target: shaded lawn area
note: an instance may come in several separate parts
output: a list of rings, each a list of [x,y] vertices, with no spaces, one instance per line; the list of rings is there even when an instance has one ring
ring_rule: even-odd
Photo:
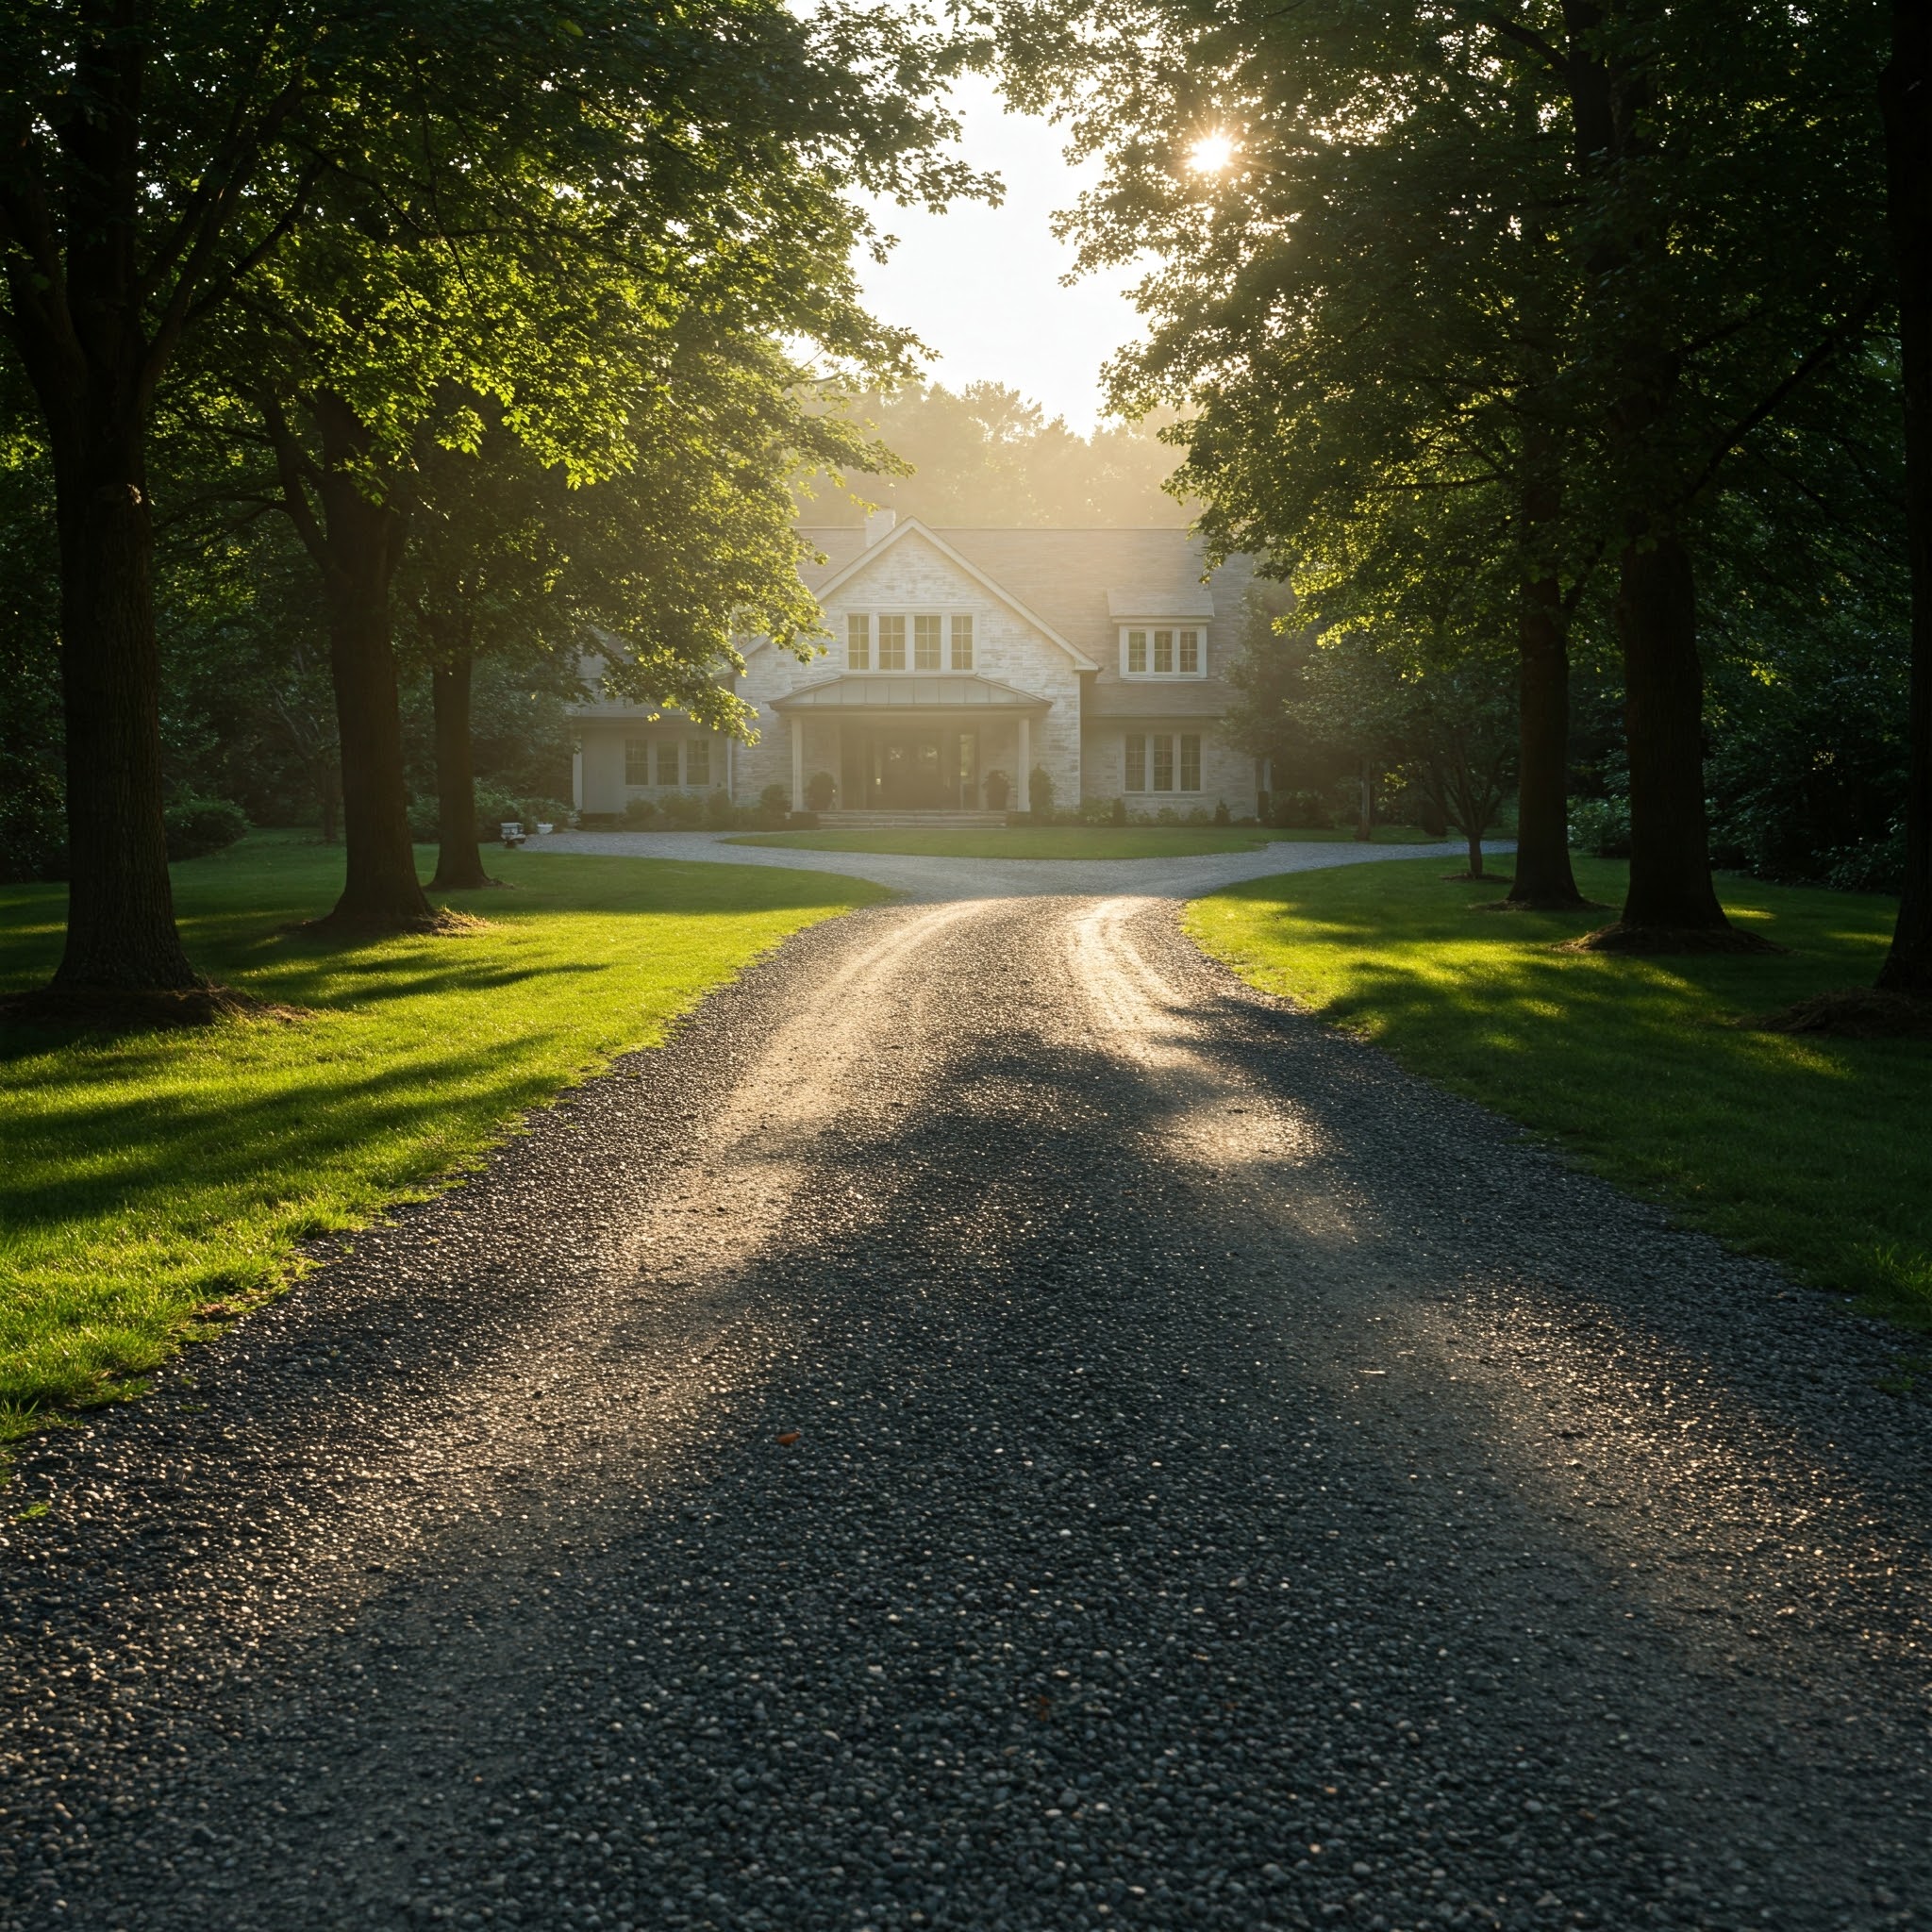
[[[1788,957],[1638,958],[1557,953],[1553,943],[1603,923],[1608,914],[1498,914],[1470,909],[1486,889],[1443,882],[1441,860],[1262,878],[1192,903],[1185,918],[1194,940],[1255,984],[1371,1037],[1407,1066],[1555,1139],[1583,1164],[1671,1208],[1676,1217],[1915,1326],[1932,1325],[1932,1042],[1825,1041],[1749,1031],[1728,1024],[1829,988],[1870,984],[1884,953],[1896,907],[1888,899],[1721,878],[1720,893],[1732,919],[1791,949]],[[1584,893],[1613,906],[1624,896],[1624,867],[1583,859],[1576,867]]]
[[[801,926],[887,895],[864,882],[804,872],[615,858],[490,852],[490,870],[517,888],[447,896],[491,924],[474,935],[335,945],[286,927],[327,909],[340,887],[341,855],[286,835],[257,834],[228,853],[175,867],[177,908],[192,957],[216,978],[310,1015],[294,1024],[242,1021],[206,1030],[89,1038],[15,1024],[0,1027],[0,1434],[17,1433],[35,1407],[92,1400],[158,1362],[208,1305],[242,1303],[287,1279],[303,1239],[363,1224],[385,1205],[422,1195],[477,1158],[518,1116],[626,1050],[653,1045],[705,994]],[[64,888],[0,886],[0,991],[42,981],[58,956]]]
[[[1258,850],[1273,841],[1351,842],[1352,831],[1329,829],[1284,829],[1257,827],[1081,826],[1018,826],[987,828],[862,830],[829,829],[740,836],[724,841],[740,845],[942,858],[1033,859],[1120,859],[1175,857]],[[1408,827],[1376,827],[1374,843],[1427,842],[1424,835]]]

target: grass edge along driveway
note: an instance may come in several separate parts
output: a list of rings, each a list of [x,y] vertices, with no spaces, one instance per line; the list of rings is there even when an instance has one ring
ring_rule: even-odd
[[[1828,988],[1870,984],[1883,956],[1896,908],[1890,899],[1721,878],[1720,893],[1732,919],[1791,949],[1785,957],[1631,958],[1558,952],[1554,946],[1608,915],[1499,913],[1472,909],[1501,891],[1445,882],[1438,859],[1261,878],[1191,903],[1184,921],[1195,941],[1255,985],[1366,1036],[1406,1066],[1547,1137],[1580,1163],[1739,1248],[1776,1258],[1805,1281],[1847,1294],[1911,1327],[1932,1327],[1932,1198],[1925,1150],[1932,1145],[1932,1042],[1824,1041],[1758,1032],[1734,1024]],[[1576,869],[1585,894],[1614,907],[1624,896],[1624,866],[1585,859]]]
[[[386,1208],[444,1188],[514,1129],[518,1117],[628,1051],[658,1045],[679,1016],[802,926],[890,895],[860,880],[808,872],[622,858],[489,853],[490,869],[515,888],[447,896],[490,924],[475,934],[341,946],[290,928],[328,908],[340,887],[341,854],[287,834],[257,834],[227,853],[174,868],[177,909],[192,957],[216,978],[307,1013],[293,1025],[249,1020],[198,1031],[94,1038],[14,1025],[0,1031],[0,1439],[20,1434],[46,1411],[129,1392],[180,1343],[281,1288],[301,1270],[300,1243],[362,1226]],[[42,981],[58,955],[63,888],[0,886],[0,990]]]

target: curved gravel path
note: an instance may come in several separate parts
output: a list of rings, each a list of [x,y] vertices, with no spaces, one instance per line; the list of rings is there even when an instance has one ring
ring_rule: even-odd
[[[1199,896],[1243,880],[1341,865],[1437,856],[1462,861],[1467,848],[1460,842],[1398,845],[1276,840],[1250,851],[1127,859],[1004,859],[839,852],[807,848],[742,845],[730,833],[561,833],[531,842],[530,851],[642,857],[828,872],[869,879],[915,901],[1099,894],[1181,898]],[[1509,841],[1488,841],[1487,852],[1512,851]]]
[[[135,1405],[30,1449],[8,1501],[52,1507],[8,1531],[0,1925],[142,1927],[972,1928],[1871,1927],[1924,1924],[1929,1907],[1926,1410],[1874,1389],[1894,1350],[1882,1333],[1622,1198],[1201,961],[1160,900],[1012,898],[870,910],[808,932],[707,1006],[672,1044],[584,1087],[458,1192],[397,1217]]]

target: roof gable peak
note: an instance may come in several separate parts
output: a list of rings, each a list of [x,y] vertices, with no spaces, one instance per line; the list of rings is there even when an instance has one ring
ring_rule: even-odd
[[[817,595],[821,604],[843,589],[872,564],[916,534],[960,572],[1062,650],[1078,670],[1094,671],[1099,667],[1040,615],[951,545],[941,535],[917,518],[908,518],[863,548],[819,589]]]

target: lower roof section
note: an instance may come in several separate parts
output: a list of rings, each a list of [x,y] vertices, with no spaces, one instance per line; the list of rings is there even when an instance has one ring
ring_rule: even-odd
[[[778,712],[817,711],[1043,711],[1051,708],[1053,701],[998,681],[973,675],[927,675],[897,674],[844,675],[803,687],[770,702]]]

